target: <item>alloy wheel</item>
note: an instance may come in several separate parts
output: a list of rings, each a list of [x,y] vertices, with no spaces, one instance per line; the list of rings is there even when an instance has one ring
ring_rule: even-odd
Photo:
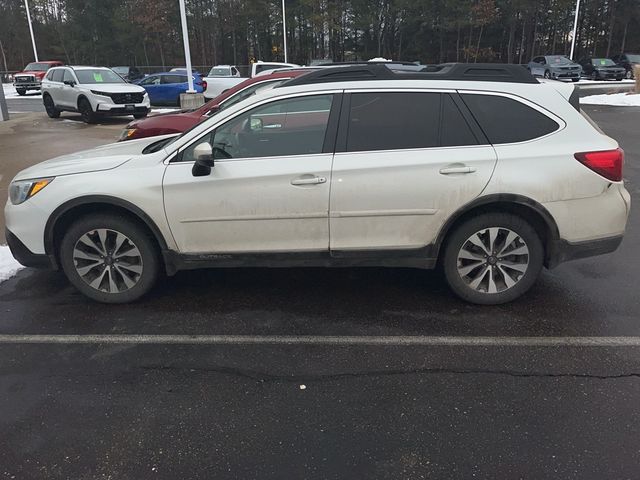
[[[464,242],[457,255],[457,271],[464,282],[473,290],[483,293],[494,294],[503,292],[515,286],[525,275],[528,269],[530,258],[529,247],[519,234],[507,228],[501,227],[489,227],[481,230],[473,234]]]
[[[111,229],[96,229],[82,235],[75,244],[73,251],[73,262],[77,273],[84,282],[94,289],[107,293],[119,293],[132,289],[139,281],[143,271],[143,264],[142,255],[139,249],[128,236]]]

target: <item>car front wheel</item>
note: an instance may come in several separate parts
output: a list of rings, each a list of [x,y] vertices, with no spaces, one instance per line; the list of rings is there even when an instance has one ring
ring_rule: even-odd
[[[159,258],[155,243],[148,232],[130,219],[124,216],[104,214],[97,214],[90,216],[82,217],[72,224],[62,239],[59,252],[61,266],[70,282],[87,297],[103,303],[124,303],[133,301],[141,297],[152,288],[159,274],[160,268]]]
[[[549,71],[545,71],[544,74],[544,78],[546,79],[550,79],[551,77],[551,75]]]
[[[490,305],[507,303],[521,296],[532,287],[539,275],[543,265],[544,251],[540,237],[532,226],[516,215],[504,213],[487,213],[468,220],[458,226],[452,233],[445,247],[443,262],[445,277],[450,287],[457,296],[471,303]]]
[[[97,119],[96,113],[93,110],[89,101],[85,98],[81,98],[78,103],[78,110],[80,113],[84,122],[90,124],[95,123]]]

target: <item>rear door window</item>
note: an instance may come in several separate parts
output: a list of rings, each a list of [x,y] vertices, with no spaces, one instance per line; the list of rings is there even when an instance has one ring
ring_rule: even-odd
[[[443,95],[442,115],[441,136],[441,146],[445,147],[477,145],[479,143],[460,110],[449,94]]]
[[[439,145],[440,122],[441,112],[441,93],[405,92],[377,92],[375,93],[352,93],[351,100],[346,150],[351,152],[388,150],[435,147]]]
[[[462,94],[462,98],[489,140],[493,144],[501,144],[521,142],[541,137],[556,131],[559,127],[558,123],[542,113],[517,100],[501,96],[476,94]]]
[[[187,78],[186,75],[178,75],[172,74],[170,75],[162,75],[162,79],[161,83],[164,84],[172,84],[183,83],[187,82]]]
[[[53,72],[52,81],[58,82],[62,82],[63,77],[64,75],[65,69],[58,69]]]

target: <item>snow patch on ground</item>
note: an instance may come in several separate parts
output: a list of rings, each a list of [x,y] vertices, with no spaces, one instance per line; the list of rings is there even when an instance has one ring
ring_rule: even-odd
[[[175,112],[173,113],[180,111],[180,109],[178,108],[152,108],[151,112],[149,113],[154,114],[168,113]]]
[[[8,246],[4,245],[0,245],[0,283],[8,279],[17,273],[20,269],[25,268],[17,262],[13,257]]]
[[[606,94],[586,96],[580,99],[580,103],[584,104],[618,106],[635,106],[640,107],[640,94],[615,93],[617,94]]]
[[[41,93],[38,91],[31,90],[27,92],[27,96],[21,97],[17,94],[16,90],[12,84],[2,83],[4,94],[6,98],[18,98],[16,97],[25,98],[33,97],[37,98],[41,98]]]

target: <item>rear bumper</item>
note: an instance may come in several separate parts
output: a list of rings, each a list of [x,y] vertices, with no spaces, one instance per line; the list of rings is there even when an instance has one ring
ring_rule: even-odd
[[[56,269],[56,263],[54,259],[45,254],[36,254],[30,251],[10,230],[6,229],[5,232],[7,243],[14,258],[21,264],[26,267],[39,268],[51,268]]]
[[[547,267],[551,269],[556,267],[562,263],[569,261],[601,255],[614,252],[620,245],[623,239],[622,235],[595,240],[575,243],[571,243],[564,240],[559,240],[552,246],[549,258],[547,262]]]

